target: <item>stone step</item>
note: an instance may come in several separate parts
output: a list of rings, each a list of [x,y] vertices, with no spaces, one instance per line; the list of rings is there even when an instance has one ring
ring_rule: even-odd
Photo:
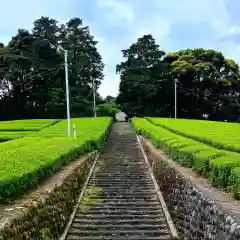
[[[160,207],[160,205],[159,201],[145,202],[147,201],[130,201],[126,202],[120,201],[122,202],[116,201],[107,202],[105,201],[99,204],[91,204],[91,200],[89,200],[90,204],[85,204],[84,202],[84,206],[88,206],[88,205],[96,207],[104,207],[102,208],[110,207],[112,208],[117,207],[115,208],[124,207],[128,207],[126,206],[133,207],[140,207],[144,208],[149,207]],[[102,198],[101,201],[103,200]]]
[[[77,229],[81,231],[86,231],[88,230],[93,231],[97,230],[102,231],[123,230],[127,231],[130,230],[132,231],[136,230],[149,230],[156,231],[160,229],[163,230],[165,229],[167,231],[165,223],[163,224],[151,224],[153,223],[148,224],[144,223],[136,224],[128,224],[124,223],[116,224],[109,223],[111,224],[89,224],[76,222],[74,221],[72,225],[72,229]]]
[[[110,236],[114,235],[119,236],[130,236],[128,237],[135,236],[146,236],[157,236],[166,235],[170,236],[169,234],[169,230],[167,229],[158,229],[154,230],[150,229],[151,230],[146,229],[142,230],[143,229],[139,228],[135,230],[128,229],[110,230],[101,229],[91,230],[83,230],[72,228],[71,229],[69,232],[70,234],[80,236],[97,236],[103,234],[105,235],[103,236]]]
[[[158,210],[160,206],[159,205],[151,206],[144,206],[138,205],[132,206],[134,205],[119,205],[115,207],[108,206],[92,205],[82,205],[79,209],[78,211],[81,212],[85,212],[90,213],[90,211],[96,211],[107,210],[110,212],[118,211],[122,211],[123,213],[130,212],[128,213],[135,212],[140,212],[144,213],[148,211],[148,210],[152,211],[156,211]]]
[[[142,220],[161,219],[165,217],[165,216],[162,211],[150,210],[144,212],[144,213],[140,211],[133,211],[125,213],[120,211],[111,211],[107,212],[107,211],[90,210],[85,213],[81,213],[77,212],[75,219],[94,219],[99,221],[104,219],[111,220],[117,220],[120,218],[126,220],[132,219],[133,220],[137,220],[142,219]]]
[[[74,223],[79,223],[100,224],[110,224],[108,223],[117,224],[153,224],[161,224],[165,223],[165,220],[163,216],[162,218],[150,219],[114,219],[83,219],[75,218]]]
[[[141,237],[137,235],[137,236],[126,237],[118,236],[110,236],[106,237],[103,233],[103,235],[95,236],[84,236],[78,237],[80,236],[69,235],[67,238],[67,240],[100,240],[127,240],[125,239],[132,240],[168,240],[171,238],[167,235],[159,236],[155,237],[151,237],[145,236]]]
[[[130,200],[135,201],[147,201],[145,202],[152,201],[158,201],[158,200],[157,196],[153,195],[150,195],[146,196],[137,197],[133,196],[116,196],[113,198],[114,197],[108,198],[109,197],[104,197],[104,200],[105,202],[110,201],[132,201]],[[103,199],[98,197],[100,196],[91,196],[91,199],[98,201],[96,200],[101,200]]]
[[[90,187],[96,187],[103,188],[105,190],[111,189],[126,190],[135,190],[144,191],[146,189],[154,191],[155,190],[153,186],[149,185],[150,186],[143,184],[145,185],[141,185],[125,184],[109,184],[91,183]]]
[[[128,197],[126,198],[133,197],[139,197],[143,196],[143,192],[141,191],[118,191],[117,189],[114,191],[106,191],[106,188],[104,191],[98,194],[98,196],[102,198],[103,197],[111,198],[112,197]],[[145,190],[144,195],[146,197],[153,196],[156,192],[151,191],[147,191],[147,193]]]
[[[129,124],[120,125],[113,124],[108,140],[102,152],[93,172],[87,187],[96,187],[102,190],[95,194],[87,193],[83,198],[76,213],[68,233],[67,239],[72,240],[82,239],[97,240],[101,239],[106,240],[110,239],[113,240],[133,239],[137,240],[157,239],[162,240],[171,238],[170,232],[164,212],[158,198],[156,189],[149,174],[149,171],[137,142],[134,131]],[[126,129],[125,136],[121,136],[121,131],[123,134]]]
[[[95,202],[102,202],[106,203],[111,202],[128,202],[128,203],[132,201],[132,202],[137,203],[153,203],[158,202],[159,204],[159,200],[155,197],[150,198],[146,199],[140,198],[126,198],[122,197],[116,198],[99,198],[99,196],[93,196],[95,197],[91,196],[89,199],[88,196],[86,196],[87,200]]]

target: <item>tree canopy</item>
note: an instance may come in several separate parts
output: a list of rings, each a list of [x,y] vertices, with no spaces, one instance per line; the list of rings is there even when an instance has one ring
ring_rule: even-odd
[[[120,90],[117,101],[126,112],[152,116],[174,117],[174,82],[177,78],[177,103],[178,117],[183,118],[191,118],[200,119],[206,117],[213,120],[221,120],[238,121],[240,114],[240,85],[239,66],[233,60],[224,58],[223,53],[209,49],[188,49],[166,54],[156,43],[152,35],[145,35],[140,38],[127,49],[122,51],[124,61],[117,65],[116,69],[120,76]]]
[[[68,51],[69,77],[71,112],[71,116],[92,116],[93,95],[92,84],[94,79],[97,90],[103,78],[103,71],[104,65],[96,46],[97,42],[91,34],[88,26],[84,26],[82,20],[78,18],[73,18],[65,24],[59,24],[57,20],[46,17],[42,17],[34,22],[33,29],[29,30],[23,29],[19,29],[16,35],[12,37],[7,46],[0,44],[0,119],[40,118],[62,118],[66,116],[65,72],[64,71],[64,53],[58,50],[59,45]],[[97,101],[101,101],[99,94],[97,94]]]

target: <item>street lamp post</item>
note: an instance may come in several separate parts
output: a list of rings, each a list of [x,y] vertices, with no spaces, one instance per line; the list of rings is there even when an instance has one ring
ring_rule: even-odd
[[[72,136],[71,135],[70,126],[70,111],[69,94],[69,85],[68,68],[68,50],[67,50],[60,46],[57,47],[57,48],[57,52],[58,51],[62,50],[60,51],[64,52],[64,57],[65,73],[66,90],[66,96],[67,112],[68,128],[68,137]],[[52,48],[56,48],[55,47],[54,45],[50,43],[50,45]]]
[[[95,86],[95,82],[94,77],[92,82],[93,94],[93,104],[94,116],[96,119],[96,97]]]
[[[64,53],[64,57],[65,73],[66,90],[66,96],[67,112],[68,128],[68,137],[72,136],[71,135],[70,126],[70,111],[69,94],[69,85],[68,68],[68,51],[62,47],[60,46],[58,46],[57,50],[62,50]]]
[[[65,72],[66,88],[66,97],[67,107],[67,111],[68,127],[68,136],[69,138],[71,134],[70,129],[70,110],[69,95],[69,86],[68,71],[68,61],[67,63],[68,55],[68,51],[64,49],[62,50],[64,50],[65,62]]]
[[[174,81],[174,87],[175,91],[174,89],[175,94],[174,92],[175,98],[175,120],[177,117],[177,78],[175,78]]]

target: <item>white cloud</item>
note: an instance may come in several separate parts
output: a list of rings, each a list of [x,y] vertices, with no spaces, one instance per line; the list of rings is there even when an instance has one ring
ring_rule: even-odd
[[[115,72],[115,66],[121,61],[122,57],[121,49],[127,48],[140,37],[145,34],[151,33],[154,37],[159,45],[165,50],[170,51],[178,49],[185,45],[184,38],[180,33],[178,39],[172,39],[172,33],[176,31],[176,26],[185,33],[188,33],[188,27],[200,26],[209,28],[208,31],[212,30],[211,34],[205,36],[201,36],[197,44],[201,48],[201,41],[205,41],[202,46],[210,46],[223,52],[226,56],[234,59],[240,61],[240,37],[234,40],[228,36],[233,35],[235,36],[240,33],[240,26],[233,22],[233,18],[225,4],[226,0],[153,0],[149,1],[145,0],[89,0],[87,3],[83,0],[51,0],[24,0],[20,1],[14,0],[14,7],[11,1],[4,1],[1,5],[0,25],[1,41],[7,42],[16,32],[18,28],[32,28],[33,21],[43,15],[52,17],[62,22],[65,22],[74,16],[78,16],[83,19],[85,24],[89,25],[93,35],[97,37],[99,50],[106,66],[105,71],[106,76],[100,89],[100,93],[105,96],[109,94],[113,95],[117,94],[119,79]],[[196,39],[191,33],[188,35],[193,37],[186,42],[194,43]],[[199,29],[199,32],[206,32]]]
[[[161,0],[143,1],[136,0],[126,1],[122,0],[121,4],[125,7],[127,6],[125,13],[119,5],[118,6],[119,1],[111,0],[98,0],[99,6],[113,10],[110,18],[106,11],[105,19],[107,25],[111,26],[112,24],[122,26],[124,25],[124,27],[128,36],[125,40],[124,44],[127,48],[140,37],[149,33],[153,35],[160,46],[166,48],[170,40],[172,48],[174,44],[181,45],[181,39],[169,39],[169,35],[174,25],[182,26],[182,28],[191,24],[191,26],[208,26],[212,31],[208,41],[208,36],[202,36],[205,41],[204,46],[208,45],[221,51],[227,56],[240,61],[239,55],[238,44],[235,44],[231,41],[222,42],[222,39],[232,33],[238,33],[240,28],[239,26],[233,26],[230,18],[230,14],[227,10],[224,0],[180,0],[182,1],[176,0]],[[119,52],[122,48],[119,46],[120,40],[109,44],[109,50],[107,54],[107,63],[115,62],[119,56]],[[129,20],[127,24],[124,24],[119,16]],[[143,13],[148,11],[150,12],[149,17],[143,17]],[[112,70],[106,69],[106,74],[112,74]],[[111,81],[107,76],[105,82]],[[111,78],[116,80],[116,87],[118,82],[117,78]],[[194,43],[194,34],[191,39]],[[139,6],[141,6],[142,11],[139,10]],[[130,13],[129,17],[125,17]]]
[[[61,2],[56,0],[48,1],[50,0],[25,0],[19,1],[15,0],[13,1],[1,1],[0,27],[1,35],[1,40],[3,35],[8,35],[9,39],[4,38],[4,42],[7,43],[10,39],[16,33],[19,28],[31,29],[33,26],[33,22],[38,18],[42,16],[47,16],[52,17],[61,22],[67,22],[72,16],[68,13],[74,13],[77,0],[61,0]]]
[[[100,8],[104,8],[108,10],[108,11],[105,16],[108,21],[109,24],[117,23],[119,19],[123,19],[129,21],[133,20],[134,16],[134,11],[131,5],[125,2],[118,0],[98,0],[98,5]]]
[[[104,80],[99,89],[101,96],[105,97],[109,95],[116,97],[118,93],[118,87],[120,80],[119,81],[119,76],[117,75],[113,72],[111,73],[107,72]]]

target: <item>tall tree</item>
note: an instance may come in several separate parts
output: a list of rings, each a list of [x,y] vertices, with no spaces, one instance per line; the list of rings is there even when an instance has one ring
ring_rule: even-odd
[[[207,115],[209,119],[235,121],[239,120],[240,112],[240,84],[239,67],[233,60],[225,59],[222,53],[213,50],[197,49],[188,49],[166,54],[160,50],[154,39],[151,35],[145,35],[136,42],[131,45],[129,49],[122,51],[125,61],[117,65],[117,72],[120,73],[120,91],[117,100],[125,111],[131,112],[135,111],[137,114],[167,117],[174,117],[174,82],[176,78],[178,82],[177,101],[178,117],[200,119]]]
[[[120,85],[120,91],[119,95],[117,99],[117,103],[121,104],[124,111],[131,112],[135,112],[139,114],[149,114],[158,111],[154,103],[155,99],[158,94],[158,90],[157,86],[160,80],[164,78],[164,74],[166,67],[163,61],[163,57],[165,56],[165,52],[159,49],[159,45],[157,45],[154,38],[150,35],[144,35],[143,37],[138,39],[137,42],[132,44],[129,49],[123,50],[122,51],[125,61],[120,63],[117,67],[117,71],[120,75],[121,80]],[[156,76],[156,71],[158,73]]]
[[[98,88],[103,78],[103,70],[104,66],[100,55],[97,50],[97,42],[91,34],[89,29],[87,26],[83,26],[82,20],[78,18],[73,18],[67,23],[67,27],[64,30],[66,37],[61,44],[64,48],[68,50],[68,53],[71,72],[70,73],[70,82],[71,98],[73,103],[72,107],[72,111],[75,116],[79,112],[83,112],[83,109],[85,109],[87,114],[92,111],[93,88]],[[93,87],[93,81],[95,83]]]
[[[240,85],[239,76],[239,67],[233,60],[225,59],[222,53],[213,50],[197,49],[186,49],[168,55],[165,59],[170,65],[170,71],[172,78],[178,78],[178,111],[179,117],[201,118],[205,115],[214,120],[224,120],[224,119],[233,121],[237,120],[240,112],[239,105],[239,89]]]
[[[96,42],[90,32],[89,28],[83,25],[82,20],[75,18],[71,19],[68,23],[59,25],[56,20],[48,17],[42,17],[35,21],[32,31],[20,29],[7,46],[0,44],[0,87],[1,91],[0,102],[1,112],[0,119],[7,119],[52,117],[57,118],[66,117],[66,102],[65,85],[64,62],[64,54],[58,51],[58,46],[62,46],[68,50],[70,97],[71,108],[73,116],[92,115],[93,95],[93,88],[92,83],[96,82],[96,90],[100,84],[103,77],[103,65],[101,57],[96,48]],[[97,93],[97,100],[101,100]],[[15,111],[9,110],[14,108]]]

